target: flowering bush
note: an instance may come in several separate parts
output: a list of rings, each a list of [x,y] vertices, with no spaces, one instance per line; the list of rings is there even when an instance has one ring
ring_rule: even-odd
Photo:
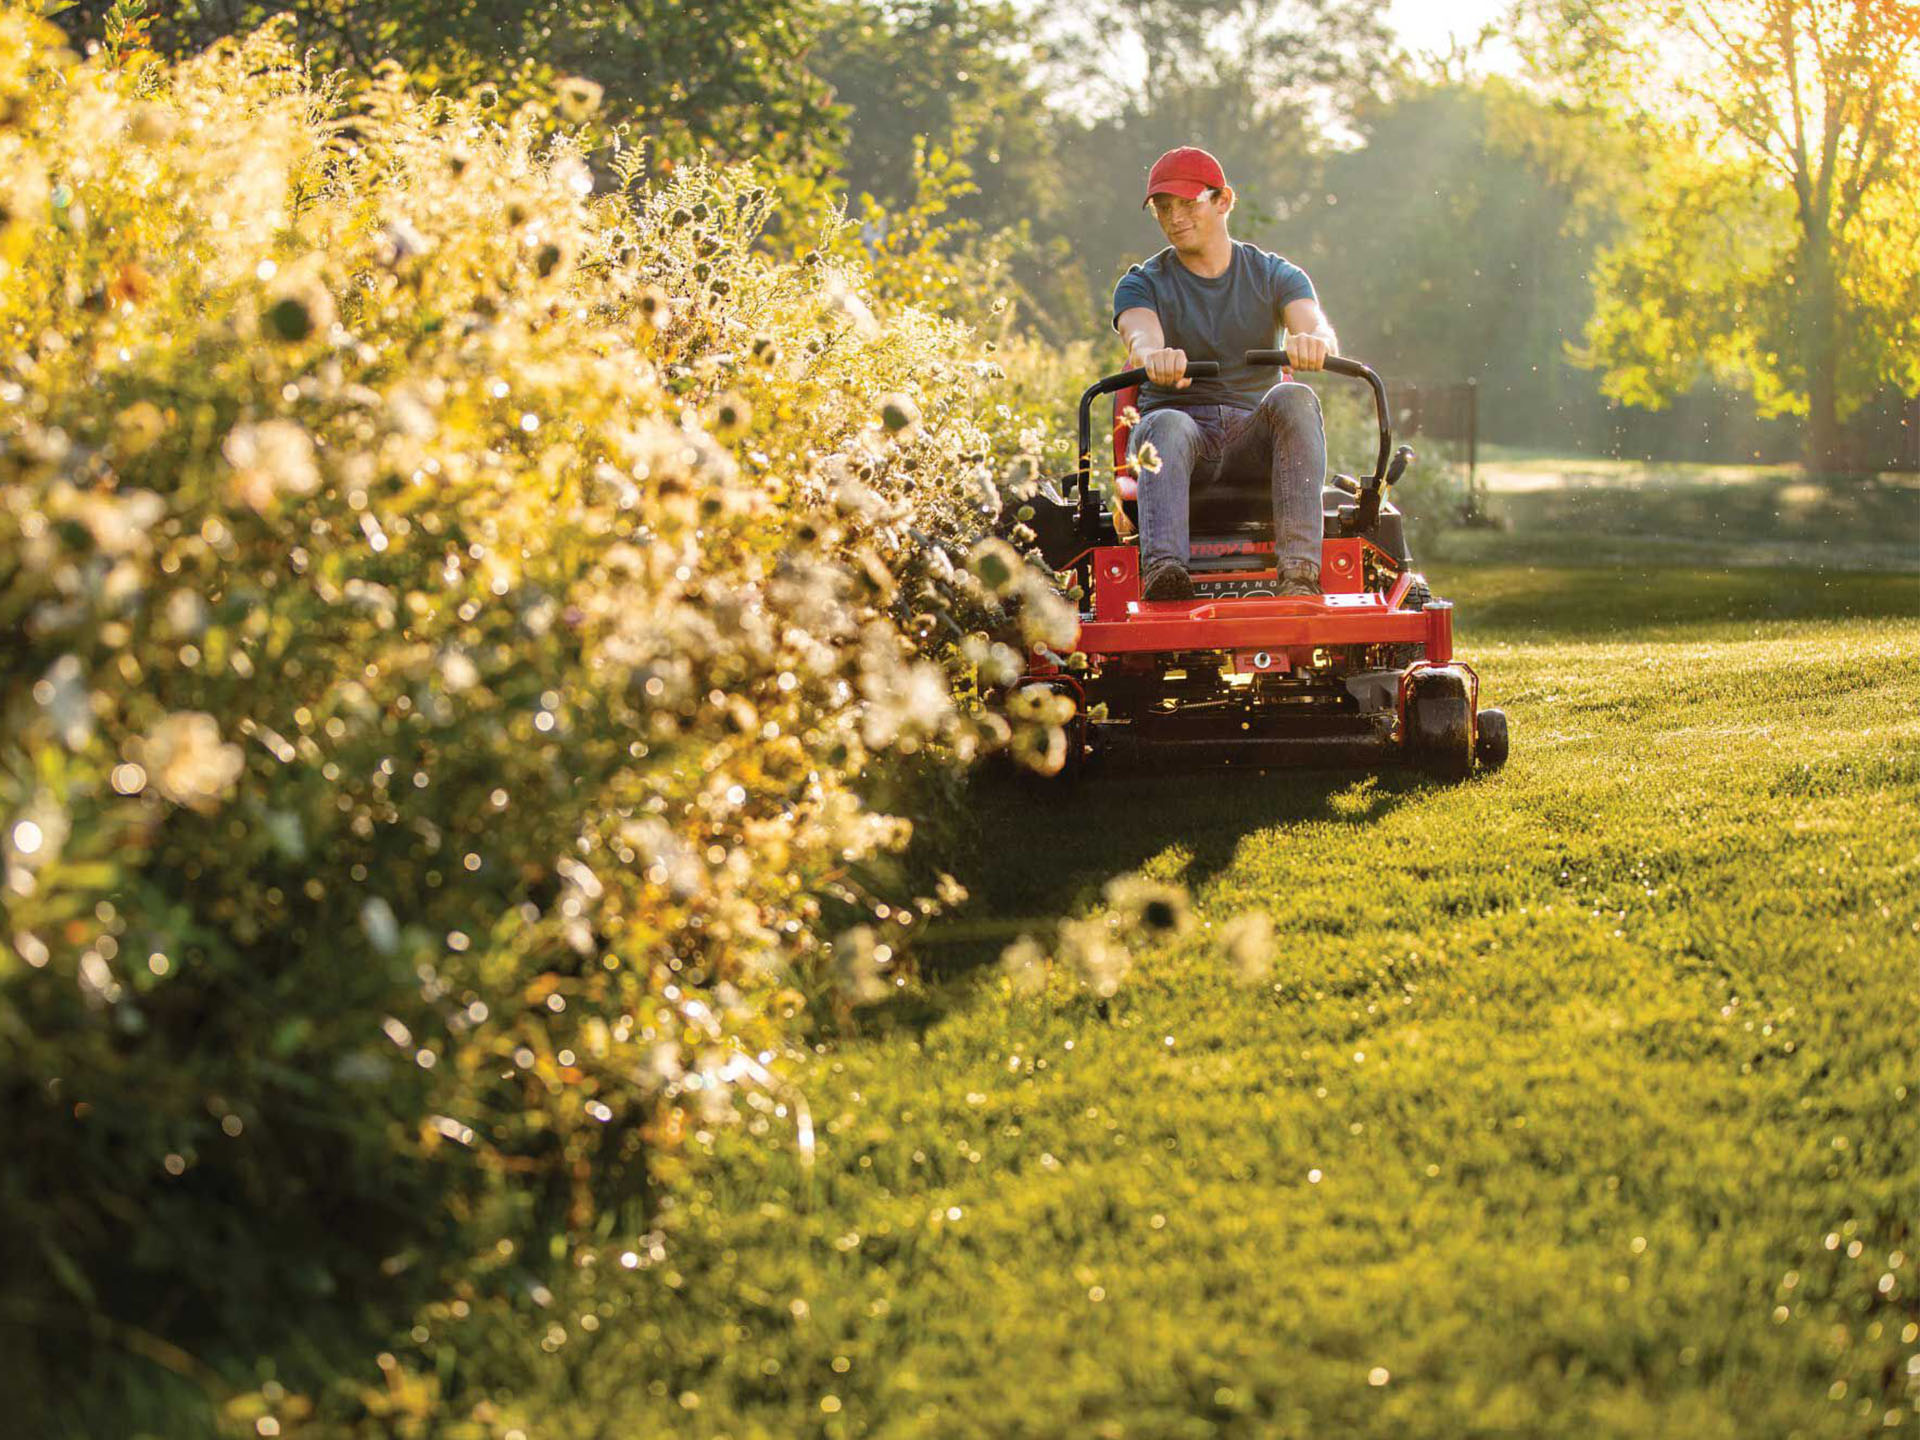
[[[662,188],[639,189],[633,151],[589,159],[549,115],[412,95],[397,72],[364,89],[310,76],[274,28],[173,67],[115,51],[81,62],[30,12],[0,13],[0,612],[8,632],[0,729],[0,850],[6,901],[0,1004],[9,1160],[0,1183],[0,1250],[24,1374],[56,1375],[80,1332],[153,1356],[216,1333],[270,1343],[276,1326],[318,1298],[464,1292],[550,1236],[558,1254],[638,1231],[648,1179],[746,1106],[805,1149],[809,1121],[782,1074],[811,1017],[891,992],[903,944],[953,893],[875,895],[866,865],[905,844],[910,824],[865,803],[858,778],[877,757],[968,758],[984,733],[950,698],[958,669],[1018,658],[979,627],[1027,585],[970,569],[971,535],[997,510],[1009,428],[991,410],[998,371],[959,325],[873,295],[828,212],[807,217],[822,241],[790,264],[755,246],[774,200],[750,173],[684,167]],[[1018,605],[1023,640],[1063,643],[1058,607]],[[835,951],[823,904],[867,920]]]

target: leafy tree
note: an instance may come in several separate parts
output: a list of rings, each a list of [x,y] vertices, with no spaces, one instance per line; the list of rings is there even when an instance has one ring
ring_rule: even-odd
[[[1807,415],[1805,458],[1817,470],[1845,464],[1839,423],[1883,385],[1920,389],[1920,6],[1887,0],[1560,0],[1545,12],[1548,65],[1576,94],[1643,137],[1645,187],[1629,197],[1629,231],[1595,269],[1596,311],[1588,336],[1610,395],[1654,407],[1692,382],[1702,366],[1746,377],[1764,411]]]
[[[823,8],[822,0],[602,0],[583,5],[544,0],[401,0],[371,6],[347,0],[188,0],[155,12],[152,41],[165,54],[196,52],[221,37],[246,33],[276,13],[292,15],[298,41],[325,65],[370,74],[386,60],[406,66],[418,86],[463,92],[491,82],[507,99],[550,90],[558,77],[583,76],[601,87],[613,120],[632,120],[669,162],[700,154],[717,163],[759,157],[785,167],[815,172],[832,164],[839,133],[828,90],[807,64]],[[99,37],[121,0],[79,0],[59,17],[76,36]]]
[[[899,255],[901,243],[924,218],[931,188],[940,191],[943,231],[995,245],[1005,257],[1005,270],[993,277],[994,287],[1018,292],[1022,319],[1055,336],[1079,328],[1082,285],[1060,233],[1072,220],[1073,188],[1054,154],[1051,118],[1042,94],[1032,23],[1005,0],[843,0],[825,14],[811,61],[845,114],[840,180],[877,245],[876,254]],[[958,297],[950,291],[941,302],[951,309]]]
[[[1480,384],[1488,436],[1513,443],[1566,444],[1586,429],[1599,400],[1595,384],[1566,357],[1567,339],[1579,334],[1593,306],[1589,273],[1602,215],[1589,215],[1574,176],[1548,163],[1566,154],[1570,142],[1560,136],[1551,152],[1535,148],[1534,134],[1557,119],[1506,81],[1406,83],[1392,99],[1361,111],[1367,144],[1330,155],[1313,198],[1284,228],[1298,260],[1308,265],[1349,350],[1401,380],[1476,379]],[[1267,227],[1254,227],[1251,238],[1266,239]]]
[[[1342,5],[1325,0],[1096,0],[1054,20],[1058,49],[1052,68],[1078,84],[1087,107],[1105,113],[1157,114],[1176,120],[1183,102],[1211,91],[1238,89],[1239,108],[1250,117],[1292,116],[1338,121],[1360,96],[1382,93],[1394,47],[1381,0]]]
[[[993,184],[983,184],[967,213],[990,223],[1021,219],[1049,183],[1043,109],[1025,52],[1032,46],[1027,24],[1004,0],[912,0],[884,4],[874,0],[842,0],[823,17],[811,63],[848,114],[842,168],[850,186],[884,201],[913,194],[917,142],[964,135],[969,142],[959,155],[970,164],[996,167]]]

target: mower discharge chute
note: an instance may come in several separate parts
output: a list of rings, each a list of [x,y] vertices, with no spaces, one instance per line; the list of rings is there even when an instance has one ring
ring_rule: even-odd
[[[1115,502],[1132,512],[1134,480],[1127,472],[1127,420],[1146,371],[1137,368],[1103,378],[1083,392],[1078,409],[1078,469],[1060,485],[1050,482],[1034,497],[1029,524],[1046,567],[1077,582],[1080,625],[1073,656],[1034,646],[1022,676],[995,696],[1003,704],[1036,685],[1073,701],[1065,765],[1071,772],[1096,755],[1152,763],[1182,754],[1206,762],[1248,766],[1413,763],[1437,775],[1456,778],[1504,763],[1508,747],[1506,716],[1497,709],[1480,710],[1478,674],[1455,655],[1451,604],[1431,597],[1407,550],[1399,513],[1385,495],[1414,457],[1410,449],[1393,450],[1385,385],[1365,364],[1330,356],[1325,370],[1369,384],[1378,418],[1379,446],[1373,473],[1359,481],[1337,474],[1323,491],[1322,595],[1277,597],[1269,483],[1195,493],[1191,513],[1193,600],[1154,602],[1143,599],[1139,549],[1121,538],[1108,505],[1092,484],[1091,409],[1098,396],[1114,395]],[[1248,364],[1286,367],[1284,350],[1246,351]],[[1195,379],[1217,374],[1217,362],[1188,363]]]

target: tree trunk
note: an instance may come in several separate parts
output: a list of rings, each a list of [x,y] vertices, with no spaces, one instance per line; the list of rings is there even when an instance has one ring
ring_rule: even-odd
[[[1802,349],[1807,372],[1809,411],[1803,454],[1803,467],[1811,474],[1828,474],[1842,468],[1842,445],[1837,408],[1837,379],[1840,343],[1837,310],[1838,294],[1828,236],[1818,234],[1809,236],[1804,271]]]
[[[1843,439],[1837,415],[1835,385],[1831,375],[1815,375],[1810,386],[1810,410],[1803,466],[1811,474],[1832,474],[1846,468],[1843,452]]]

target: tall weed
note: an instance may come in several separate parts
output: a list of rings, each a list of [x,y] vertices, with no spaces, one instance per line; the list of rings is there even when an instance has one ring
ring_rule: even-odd
[[[837,214],[808,216],[820,240],[792,264],[757,244],[776,199],[752,173],[684,166],[649,190],[630,152],[594,169],[571,133],[538,108],[415,94],[397,70],[364,87],[310,74],[274,26],[173,67],[118,50],[81,61],[29,10],[0,10],[0,451],[0,816],[6,911],[0,992],[6,1154],[0,1209],[9,1357],[28,1411],[90,1367],[106,1381],[63,1399],[89,1405],[114,1388],[92,1345],[194,1374],[201,1347],[272,1346],[326,1306],[382,1323],[410,1298],[513,1291],[525,1256],[586,1258],[646,1229],[650,1181],[739,1118],[805,1151],[810,1127],[788,1060],[819,1019],[892,990],[905,944],[943,895],[870,893],[862,863],[905,845],[911,824],[865,803],[858,777],[880,757],[963,761],[983,737],[949,697],[956,671],[1014,653],[980,628],[1004,611],[965,561],[970,537],[999,506],[998,367],[958,323],[878,299]],[[867,927],[836,948],[824,904],[865,913]]]

